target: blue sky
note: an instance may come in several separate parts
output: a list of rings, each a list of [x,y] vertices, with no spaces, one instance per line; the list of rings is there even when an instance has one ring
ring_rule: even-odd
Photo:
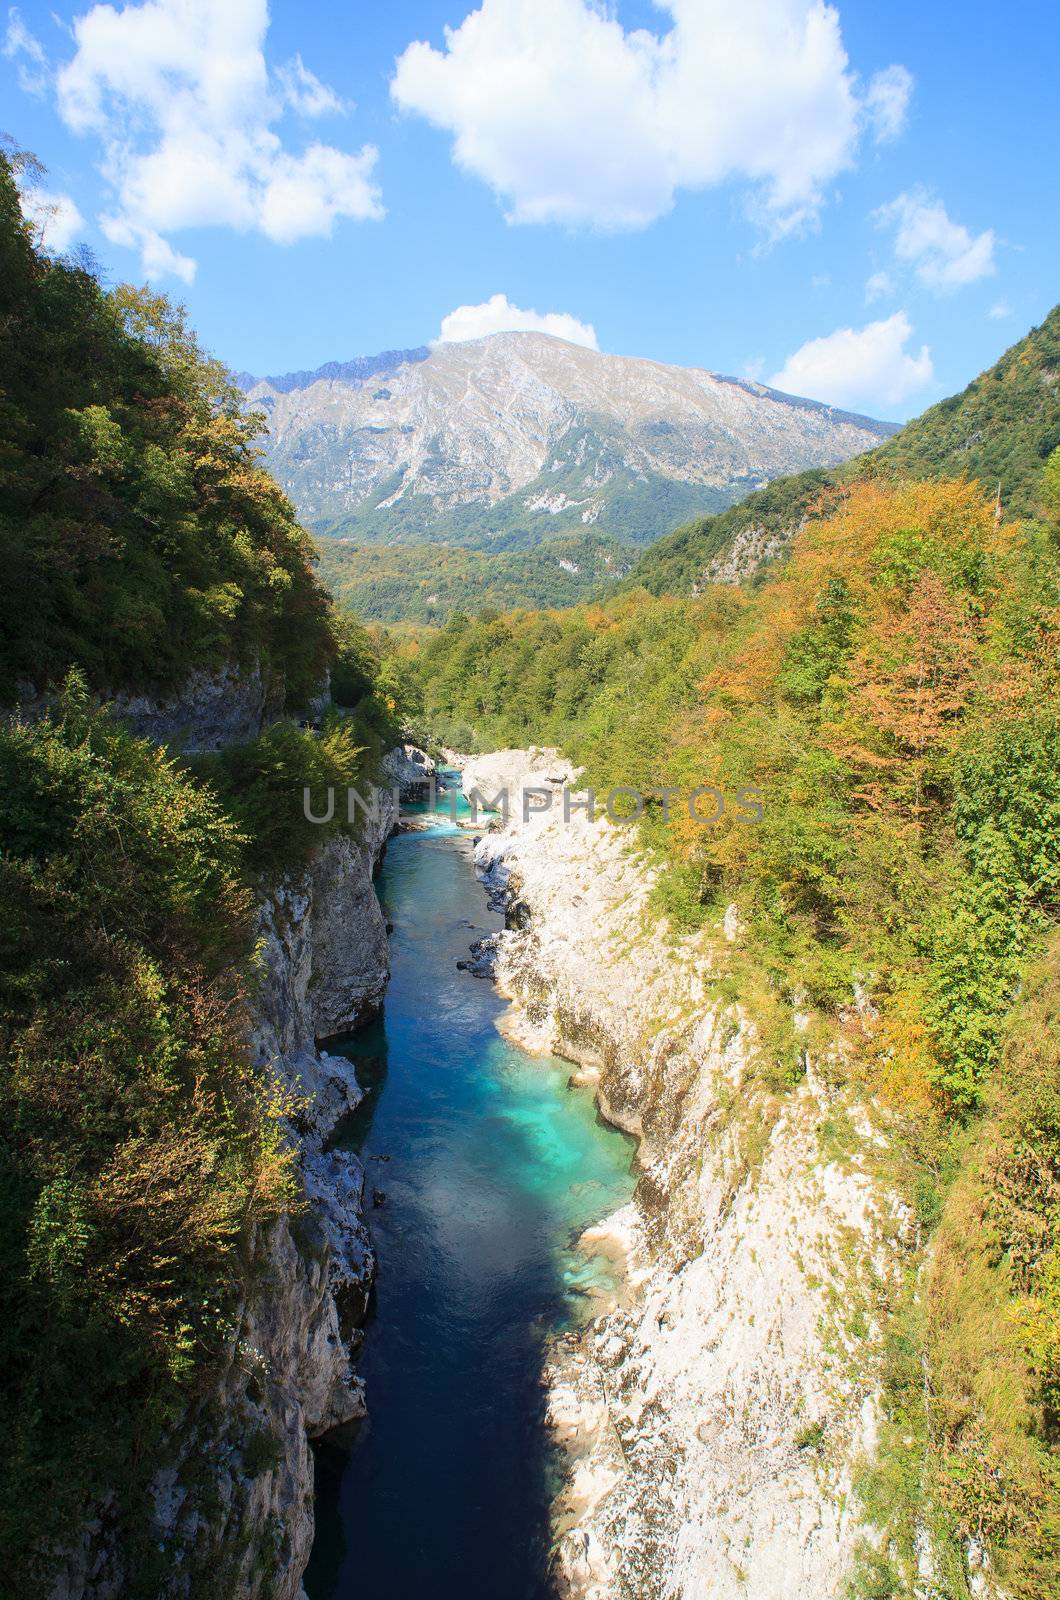
[[[59,2],[10,10],[0,63],[0,125],[49,167],[43,195],[27,196],[54,248],[84,239],[112,281],[149,277],[186,303],[203,340],[234,368],[272,373],[509,325],[530,325],[529,310],[559,318],[542,325],[612,351],[750,376],[881,416],[902,419],[964,384],[1047,312],[1057,298],[1060,8],[1041,0],[1004,8],[936,1],[688,0],[589,7],[588,0],[426,0],[394,6],[251,0],[154,0],[124,8]]]

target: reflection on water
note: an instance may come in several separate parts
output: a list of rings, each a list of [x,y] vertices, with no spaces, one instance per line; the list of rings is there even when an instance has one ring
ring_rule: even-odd
[[[347,1042],[368,1098],[341,1133],[368,1162],[368,1188],[385,1191],[385,1204],[371,1214],[380,1270],[359,1368],[366,1381],[370,1417],[348,1445],[323,1444],[317,1451],[317,1536],[305,1586],[314,1600],[543,1600],[550,1592],[546,1572],[549,1488],[540,1378],[542,1343],[547,1332],[575,1316],[586,1292],[606,1282],[607,1264],[587,1261],[571,1249],[579,1232],[627,1199],[632,1187],[630,1141],[600,1123],[588,1094],[567,1088],[570,1064],[528,1056],[499,1036],[493,1024],[503,1007],[490,984],[456,968],[472,939],[499,926],[474,876],[469,837],[441,820],[430,832],[403,834],[391,841],[379,886],[392,934],[393,974],[383,1019]]]

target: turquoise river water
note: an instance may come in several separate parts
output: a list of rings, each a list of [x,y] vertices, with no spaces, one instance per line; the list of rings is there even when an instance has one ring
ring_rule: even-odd
[[[392,978],[382,1018],[343,1045],[369,1094],[343,1134],[366,1158],[369,1189],[386,1193],[371,1219],[379,1266],[359,1369],[365,1379],[370,1417],[345,1443],[317,1448],[317,1534],[305,1587],[314,1600],[544,1600],[550,1593],[547,1572],[551,1459],[543,1421],[541,1370],[546,1336],[577,1320],[608,1271],[573,1248],[580,1231],[625,1201],[632,1191],[632,1143],[599,1120],[588,1092],[568,1087],[570,1063],[530,1056],[499,1036],[495,1022],[505,1006],[490,982],[456,969],[472,940],[501,926],[474,874],[471,837],[445,818],[436,815],[429,830],[399,834],[390,843],[377,886],[392,932]]]

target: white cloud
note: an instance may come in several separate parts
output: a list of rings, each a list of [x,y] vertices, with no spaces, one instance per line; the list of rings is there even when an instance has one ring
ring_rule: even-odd
[[[595,350],[599,347],[593,326],[580,321],[568,313],[551,312],[543,314],[513,305],[504,294],[497,293],[483,303],[458,307],[443,318],[437,343],[465,341],[500,332],[513,331],[533,331],[545,333]]]
[[[988,314],[991,319],[1000,320],[1008,319],[1013,313],[1013,308],[1006,302],[1000,302],[992,306]]]
[[[913,331],[904,310],[885,320],[873,322],[860,329],[844,328],[803,344],[768,381],[771,387],[843,407],[895,407],[933,380],[934,372],[930,349],[925,343],[916,355],[906,348]]]
[[[121,216],[112,216],[101,219],[101,230],[112,243],[140,252],[142,268],[147,279],[154,280],[167,276],[175,276],[190,284],[194,279],[198,265],[194,259],[180,253],[164,238],[154,230],[132,222]]]
[[[114,192],[114,207],[99,223],[111,241],[139,249],[147,276],[174,274],[190,282],[196,263],[175,249],[166,236],[183,228],[215,226],[257,231],[281,244],[309,236],[328,236],[339,218],[367,219],[382,216],[380,196],[372,176],[378,153],[368,144],[355,154],[317,143],[298,155],[287,150],[273,126],[289,104],[308,116],[342,108],[337,96],[295,57],[271,80],[263,51],[268,22],[266,0],[147,0],[120,10],[100,3],[74,21],[75,55],[57,74],[58,107],[64,121],[75,133],[98,136],[103,146],[102,170]]]
[[[871,274],[866,283],[865,290],[866,303],[872,303],[881,298],[887,298],[895,293],[895,285],[891,277],[886,271],[880,270]]]
[[[61,254],[69,249],[84,226],[84,219],[72,199],[67,195],[36,188],[20,191],[20,204],[24,216],[32,225],[38,246],[52,253]]]
[[[297,54],[293,59],[278,70],[277,77],[283,89],[286,102],[303,115],[313,117],[331,113],[341,113],[350,108],[343,100],[304,65],[301,55]]]
[[[512,222],[586,224],[612,229],[643,227],[670,209],[679,188],[703,188],[736,178],[752,185],[754,211],[775,235],[812,220],[823,201],[824,187],[853,162],[863,121],[896,131],[904,86],[895,67],[878,77],[863,102],[844,50],[837,10],[815,0],[658,0],[674,23],[662,36],[641,28],[627,33],[608,8],[591,0],[484,0],[457,28],[447,28],[443,50],[421,41],[410,44],[398,60],[391,90],[395,103],[452,133],[455,162],[493,187]]]
[[[912,268],[921,282],[936,290],[949,291],[994,274],[996,270],[993,255],[996,240],[993,230],[989,229],[976,236],[950,218],[943,203],[925,190],[919,188],[901,194],[874,214],[879,227],[895,227],[895,257]]]
[[[865,99],[865,111],[877,143],[893,142],[905,131],[914,80],[908,70],[900,65],[893,65],[875,74],[871,81]]]
[[[8,12],[8,23],[0,53],[6,58],[16,61],[19,86],[25,92],[35,97],[41,97],[46,93],[49,79],[48,65],[45,52],[39,41],[25,26],[17,7],[11,7]]]

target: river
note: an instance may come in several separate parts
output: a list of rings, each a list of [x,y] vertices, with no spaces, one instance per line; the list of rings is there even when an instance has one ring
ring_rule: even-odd
[[[594,1291],[607,1287],[607,1265],[586,1259],[573,1247],[579,1234],[631,1195],[632,1142],[600,1121],[587,1091],[569,1087],[570,1063],[528,1055],[500,1036],[495,1023],[505,1006],[490,982],[456,969],[473,939],[502,926],[474,873],[471,837],[437,815],[428,830],[398,834],[390,843],[377,887],[392,933],[392,976],[383,1016],[343,1045],[369,1094],[342,1135],[366,1160],[369,1188],[386,1196],[370,1216],[379,1265],[359,1366],[367,1387],[369,1418],[344,1444],[317,1447],[317,1535],[305,1583],[310,1600],[542,1600],[550,1594],[547,1572],[552,1464],[544,1425],[541,1371],[545,1338],[583,1315]]]

